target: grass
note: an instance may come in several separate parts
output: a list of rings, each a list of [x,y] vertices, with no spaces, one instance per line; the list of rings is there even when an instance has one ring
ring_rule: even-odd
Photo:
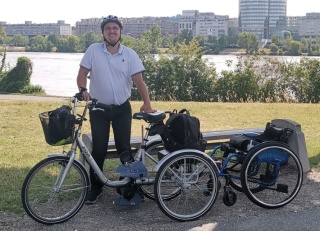
[[[54,109],[61,106],[62,102],[45,102],[27,101],[1,100],[0,105],[1,109],[0,114],[0,151],[1,155],[0,162],[0,211],[11,211],[19,213],[23,212],[20,195],[23,181],[29,170],[38,162],[46,157],[48,153],[61,153],[64,147],[54,147],[46,144],[38,114],[42,112]],[[177,102],[152,102],[153,108],[164,111],[169,110],[187,108],[191,114],[198,117],[201,122],[201,131],[214,130],[244,128],[261,127],[273,119],[280,118],[290,119],[299,123],[305,136],[310,166],[313,168],[320,167],[320,149],[319,145],[320,137],[320,104],[287,104],[283,103],[279,104],[247,103],[221,103]],[[141,136],[141,125],[147,126],[144,121],[133,120],[132,136]],[[137,112],[141,106],[141,102],[132,102],[133,112]],[[83,133],[90,133],[89,121],[87,122],[83,129]]]

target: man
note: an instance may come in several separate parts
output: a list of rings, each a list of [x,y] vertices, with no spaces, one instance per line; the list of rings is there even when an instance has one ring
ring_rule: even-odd
[[[125,46],[120,43],[123,25],[120,19],[116,16],[109,15],[101,21],[101,28],[104,39],[104,43],[95,43],[89,46],[81,61],[77,79],[77,84],[82,93],[85,101],[89,101],[89,94],[87,91],[87,76],[90,71],[90,85],[89,89],[91,97],[98,99],[99,103],[105,104],[106,108],[103,112],[102,110],[89,111],[93,146],[92,155],[98,166],[102,171],[108,145],[110,129],[110,125],[112,126],[116,148],[118,153],[131,153],[130,138],[131,134],[132,112],[129,100],[133,83],[135,84],[143,101],[140,111],[148,113],[154,111],[151,106],[148,91],[142,77],[142,73],[145,69],[140,59],[135,51]],[[103,185],[95,176],[91,167],[90,171],[91,189],[88,194],[86,204],[94,204],[101,194]]]

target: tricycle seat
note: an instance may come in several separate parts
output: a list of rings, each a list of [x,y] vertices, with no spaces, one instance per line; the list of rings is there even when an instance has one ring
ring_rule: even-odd
[[[133,117],[133,119],[137,119],[140,120],[142,119],[148,123],[154,123],[159,122],[164,120],[166,116],[165,112],[161,111],[155,111],[157,112],[149,113],[139,112],[134,114]]]

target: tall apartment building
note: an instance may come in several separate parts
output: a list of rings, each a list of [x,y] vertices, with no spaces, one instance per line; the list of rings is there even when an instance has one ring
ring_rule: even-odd
[[[32,21],[27,21],[26,20],[24,24],[8,24],[5,22],[2,23],[8,37],[9,36],[13,36],[18,34],[24,36],[33,37],[38,35],[43,36],[48,36],[52,34],[54,34],[60,36],[68,36],[72,35],[72,28],[70,24],[66,24],[64,20],[60,20],[56,23],[42,23],[40,24],[36,23],[32,23]]]
[[[287,0],[239,0],[239,32],[246,32],[255,33],[259,39],[270,39],[273,34],[277,34],[279,30],[280,31],[285,30],[286,26],[287,4]]]
[[[183,30],[187,29],[188,30],[192,31],[193,37],[199,36],[203,36],[207,37],[210,36],[214,36],[219,37],[223,35],[228,35],[228,24],[227,24],[229,17],[227,16],[222,16],[213,14],[215,13],[210,12],[206,12],[202,13],[196,10],[184,10],[183,12],[182,10],[182,15],[179,22],[179,33]]]
[[[287,23],[287,30],[291,32],[291,35],[294,40],[299,40],[301,39],[300,34],[300,28],[301,22],[304,17],[305,16],[289,16],[285,19],[287,20],[286,25]]]
[[[320,13],[307,13],[306,16],[301,19],[300,24],[300,28],[299,33],[301,37],[310,38],[314,38],[318,36],[320,36]]]

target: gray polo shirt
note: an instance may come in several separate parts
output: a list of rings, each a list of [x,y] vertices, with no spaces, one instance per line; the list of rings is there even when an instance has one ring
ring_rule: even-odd
[[[132,76],[145,70],[145,69],[139,57],[135,51],[130,48],[120,44],[118,53],[113,55],[108,52],[104,43],[94,43],[88,47],[81,61],[80,66],[90,70],[90,83],[89,90],[91,97],[98,99],[99,102],[109,105],[113,104],[116,105],[122,105],[131,95],[131,90],[133,85]]]

